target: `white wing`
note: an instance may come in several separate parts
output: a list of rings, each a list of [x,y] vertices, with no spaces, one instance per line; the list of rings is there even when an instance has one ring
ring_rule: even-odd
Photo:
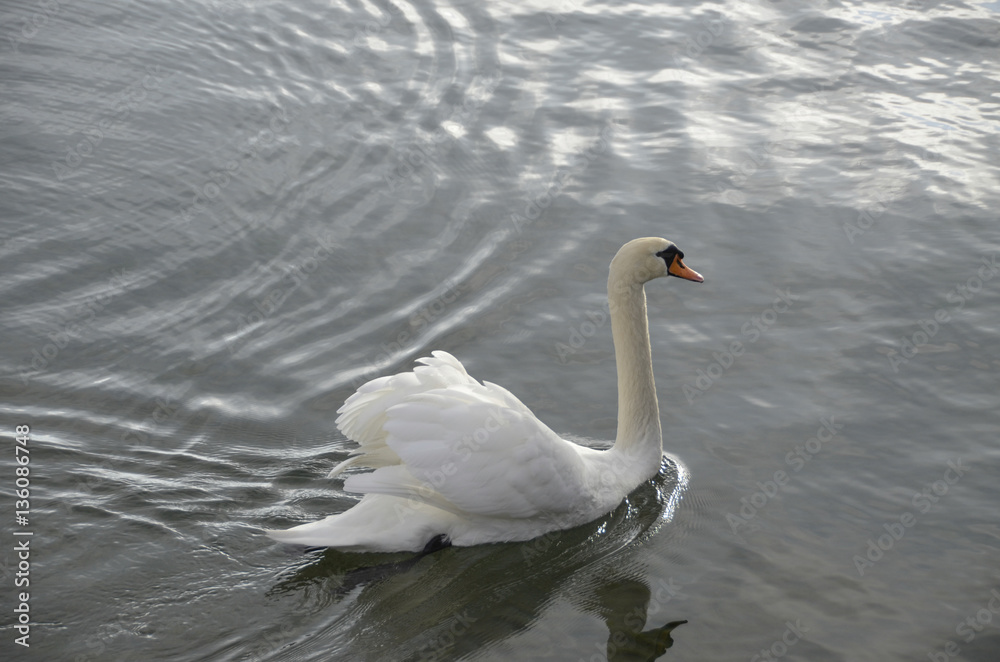
[[[349,476],[344,487],[351,492],[388,494],[421,501],[452,512],[501,517],[524,518],[571,512],[583,505],[585,476],[581,453],[587,450],[560,438],[507,390],[490,382],[480,383],[469,376],[459,361],[446,352],[436,351],[412,372],[374,380],[361,387],[342,407],[337,423],[342,432],[360,443],[356,456],[336,467],[333,474],[351,466],[378,467],[374,472]]]

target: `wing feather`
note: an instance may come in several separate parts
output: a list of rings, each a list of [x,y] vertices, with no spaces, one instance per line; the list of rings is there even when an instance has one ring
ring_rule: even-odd
[[[577,508],[585,476],[578,446],[560,438],[509,391],[493,383],[473,380],[454,356],[440,351],[423,360],[413,372],[370,381],[345,403],[336,422],[343,433],[360,443],[355,456],[338,465],[330,475],[352,466],[375,467],[375,472],[353,475],[345,483],[346,491],[387,494],[421,501],[450,512],[497,517],[522,518],[569,512]]]
[[[358,448],[351,452],[351,457],[334,467],[328,477],[334,477],[348,468],[357,467],[377,468],[399,464],[401,460],[386,444],[386,434],[384,427],[387,420],[386,412],[391,407],[421,393],[451,385],[459,386],[466,381],[472,381],[460,362],[447,352],[435,351],[432,356],[419,359],[420,365],[411,372],[377,378],[362,385],[344,404],[338,411],[337,427],[345,436],[359,444]]]

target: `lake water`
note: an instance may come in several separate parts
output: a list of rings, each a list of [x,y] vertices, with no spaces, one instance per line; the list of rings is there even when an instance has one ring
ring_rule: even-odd
[[[2,252],[3,574],[0,653],[6,660],[851,660],[1000,660],[1000,420],[1000,227],[1000,4],[979,2],[444,2],[102,1],[7,3],[0,16]],[[474,376],[507,386],[557,432],[592,445],[615,437],[615,367],[604,293],[608,263],[621,243],[648,234],[676,241],[705,284],[663,279],[647,285],[653,353],[668,455],[662,473],[601,522],[531,542],[409,555],[351,555],[275,544],[260,533],[342,512],[356,499],[324,475],[354,447],[333,426],[336,408],[367,378],[406,370],[435,348],[456,354]],[[17,478],[31,483],[27,523],[15,520]],[[16,629],[25,590],[29,639]],[[27,575],[15,546],[30,541]]]

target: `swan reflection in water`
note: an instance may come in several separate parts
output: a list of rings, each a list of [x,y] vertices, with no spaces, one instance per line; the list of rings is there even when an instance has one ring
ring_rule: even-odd
[[[606,643],[600,634],[584,653],[572,653],[586,661],[607,659],[612,662],[658,659],[673,644],[672,631],[686,621],[677,611],[674,580],[659,580],[651,589],[638,553],[646,539],[672,535],[671,527],[660,526],[672,519],[688,482],[685,468],[673,458],[664,457],[660,473],[631,492],[618,508],[600,520],[570,530],[553,532],[530,541],[463,548],[450,547],[414,555],[345,553],[334,549],[307,552],[307,561],[278,582],[269,595],[274,600],[295,599],[305,603],[298,609],[337,614],[306,635],[289,645],[274,658],[291,660],[330,659],[454,660],[489,651],[504,652],[517,645],[510,640],[540,625],[556,659],[565,656],[570,639],[573,651],[580,650],[580,636],[563,631],[544,615],[548,606],[557,602],[572,604],[578,612],[601,619],[607,628]],[[547,644],[532,639],[533,653],[546,658],[538,648]],[[579,617],[562,624],[579,627]]]

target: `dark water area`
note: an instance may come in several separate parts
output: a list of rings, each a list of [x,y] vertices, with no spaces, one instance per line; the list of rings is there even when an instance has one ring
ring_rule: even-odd
[[[1000,653],[1000,421],[1000,228],[1000,20],[998,3],[700,2],[338,3],[206,2],[10,2],[0,10],[0,169],[3,435],[0,656],[17,660],[920,660],[997,660]],[[629,239],[653,235],[674,240],[707,282],[655,281],[646,286],[666,454],[663,472],[600,522],[524,543],[448,549],[422,557],[311,551],[272,542],[261,533],[343,512],[357,499],[325,474],[354,447],[333,426],[337,408],[367,378],[403,371],[436,348],[453,353],[475,377],[508,387],[557,433],[597,446],[616,436],[615,367],[605,289],[609,259]],[[29,591],[30,648],[17,643],[22,591]],[[30,486],[29,504],[18,505],[18,478]],[[16,546],[30,539],[27,575]]]

